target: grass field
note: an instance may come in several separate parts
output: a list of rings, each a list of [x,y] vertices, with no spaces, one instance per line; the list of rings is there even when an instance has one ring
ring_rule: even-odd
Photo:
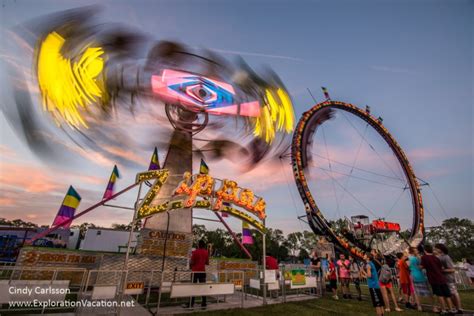
[[[299,316],[310,315],[375,315],[375,310],[370,302],[370,298],[366,297],[363,301],[358,301],[354,299],[350,300],[345,300],[341,299],[337,301],[333,300],[329,295],[322,298],[281,304],[277,304],[245,309],[236,309],[199,313],[201,315],[233,315],[237,316],[246,315],[295,315]],[[474,310],[474,290],[460,292],[464,310]],[[399,315],[403,316],[416,315],[437,315],[429,312],[422,313],[412,310],[404,309],[404,312],[394,312],[392,306],[392,312],[385,315]]]

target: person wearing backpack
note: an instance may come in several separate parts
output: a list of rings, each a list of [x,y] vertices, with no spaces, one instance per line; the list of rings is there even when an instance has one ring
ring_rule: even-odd
[[[351,255],[349,256],[350,266],[349,265],[350,273],[350,277],[356,288],[358,295],[358,300],[361,301],[361,292],[360,283],[361,273],[361,269],[359,265],[355,260],[353,256]]]
[[[382,259],[382,265],[380,271],[379,279],[381,291],[385,304],[385,311],[390,313],[390,301],[389,294],[394,302],[395,310],[399,312],[403,310],[399,308],[393,289],[392,278],[392,272],[389,266],[385,261],[385,259]]]

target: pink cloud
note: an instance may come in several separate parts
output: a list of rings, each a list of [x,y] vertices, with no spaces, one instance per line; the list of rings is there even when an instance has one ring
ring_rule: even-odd
[[[60,188],[61,186],[58,182],[53,179],[49,173],[39,168],[26,165],[22,165],[11,163],[2,163],[1,167],[0,180],[1,184],[16,188],[21,189],[27,192],[37,193],[42,192],[49,192]]]
[[[15,200],[10,198],[0,197],[0,204],[5,207],[7,206],[11,206],[15,205]]]
[[[430,147],[425,147],[423,148],[418,148],[411,150],[407,152],[407,156],[414,161],[423,161],[435,159],[440,158],[444,158],[460,156],[470,154],[469,150],[465,150],[456,148],[452,148]]]
[[[7,146],[3,144],[0,144],[0,157],[5,158],[11,159],[16,157],[16,152]]]
[[[146,166],[147,162],[143,157],[138,155],[131,151],[122,149],[122,148],[114,146],[104,146],[103,148],[110,153],[117,156],[140,164]]]

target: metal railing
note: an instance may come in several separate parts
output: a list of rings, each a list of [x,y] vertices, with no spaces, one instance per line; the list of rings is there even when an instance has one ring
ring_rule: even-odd
[[[11,284],[20,281],[47,281],[52,283],[56,281],[67,280],[70,294],[65,300],[93,299],[92,295],[95,288],[100,287],[115,287],[115,294],[107,299],[119,301],[126,298],[131,298],[144,307],[150,310],[170,310],[179,307],[181,303],[190,305],[191,297],[171,297],[171,292],[173,285],[193,284],[193,277],[195,273],[191,271],[130,270],[88,270],[81,268],[46,267],[6,266],[0,266],[0,282]],[[205,272],[206,278],[206,284],[226,284],[233,283],[236,287],[233,295],[212,294],[209,298],[213,305],[224,303],[223,308],[236,307],[281,302],[319,297],[324,294],[327,281],[324,274],[315,273],[311,268],[303,265],[281,265],[279,270],[275,270],[275,283],[267,284],[263,282],[264,270],[260,267],[256,269],[222,270]],[[291,281],[290,272],[295,269],[303,269],[307,280],[316,281],[305,287],[294,287]],[[456,269],[455,278],[459,289],[467,289],[472,288],[465,270]],[[398,287],[397,269],[392,269],[394,287]],[[5,304],[0,307],[0,312],[11,311],[10,307]],[[136,291],[127,291],[130,284],[136,287]],[[361,285],[367,285],[366,278],[360,278]],[[114,308],[109,312],[118,313],[121,311]],[[37,308],[44,312],[44,308]],[[22,310],[15,307],[15,311]],[[261,303],[255,303],[256,299]],[[249,300],[253,300],[251,304]]]
[[[19,286],[23,287],[35,284],[35,282],[43,286],[48,285],[52,287],[61,281],[67,281],[67,295],[65,295],[65,300],[73,300],[79,297],[83,290],[87,274],[87,270],[83,268],[49,267],[6,266],[2,266],[0,269],[0,282],[7,285],[8,290],[12,286]],[[44,305],[36,307],[27,306],[23,307],[19,306],[11,307],[9,303],[4,302],[0,302],[0,313],[8,311],[14,311],[16,312],[36,310],[44,312],[46,308]],[[52,310],[65,308],[59,306],[48,308]],[[1,293],[4,295],[8,293]]]

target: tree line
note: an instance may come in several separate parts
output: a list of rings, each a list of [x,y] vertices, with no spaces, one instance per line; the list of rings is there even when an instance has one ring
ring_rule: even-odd
[[[474,223],[469,219],[460,219],[455,217],[444,220],[441,225],[428,229],[425,238],[425,243],[435,244],[442,243],[446,245],[450,251],[450,255],[455,261],[459,261],[463,258],[467,258],[474,259]],[[266,237],[266,251],[280,261],[291,262],[301,261],[308,257],[320,237],[309,231],[295,232],[289,234],[285,236],[282,230],[269,228]],[[230,233],[223,229],[207,230],[204,225],[193,225],[194,243],[196,244],[201,239],[212,245],[212,255],[231,258],[247,258],[245,254],[234,241]],[[254,243],[246,246],[254,259],[258,260],[263,255],[262,246],[262,235],[256,231],[252,231]],[[27,222],[20,219],[8,220],[4,218],[0,218],[0,225],[5,226],[28,228],[36,228],[40,226],[31,222]],[[83,224],[71,226],[79,229],[83,238],[88,228],[103,228],[90,223],[81,223]],[[131,230],[131,224],[112,224],[112,229]],[[342,221],[336,221],[330,223],[336,231],[342,230],[344,225]],[[411,231],[407,230],[400,233],[403,236],[408,237]],[[140,222],[133,228],[138,231],[140,227]],[[237,238],[241,238],[241,233],[237,233]]]

